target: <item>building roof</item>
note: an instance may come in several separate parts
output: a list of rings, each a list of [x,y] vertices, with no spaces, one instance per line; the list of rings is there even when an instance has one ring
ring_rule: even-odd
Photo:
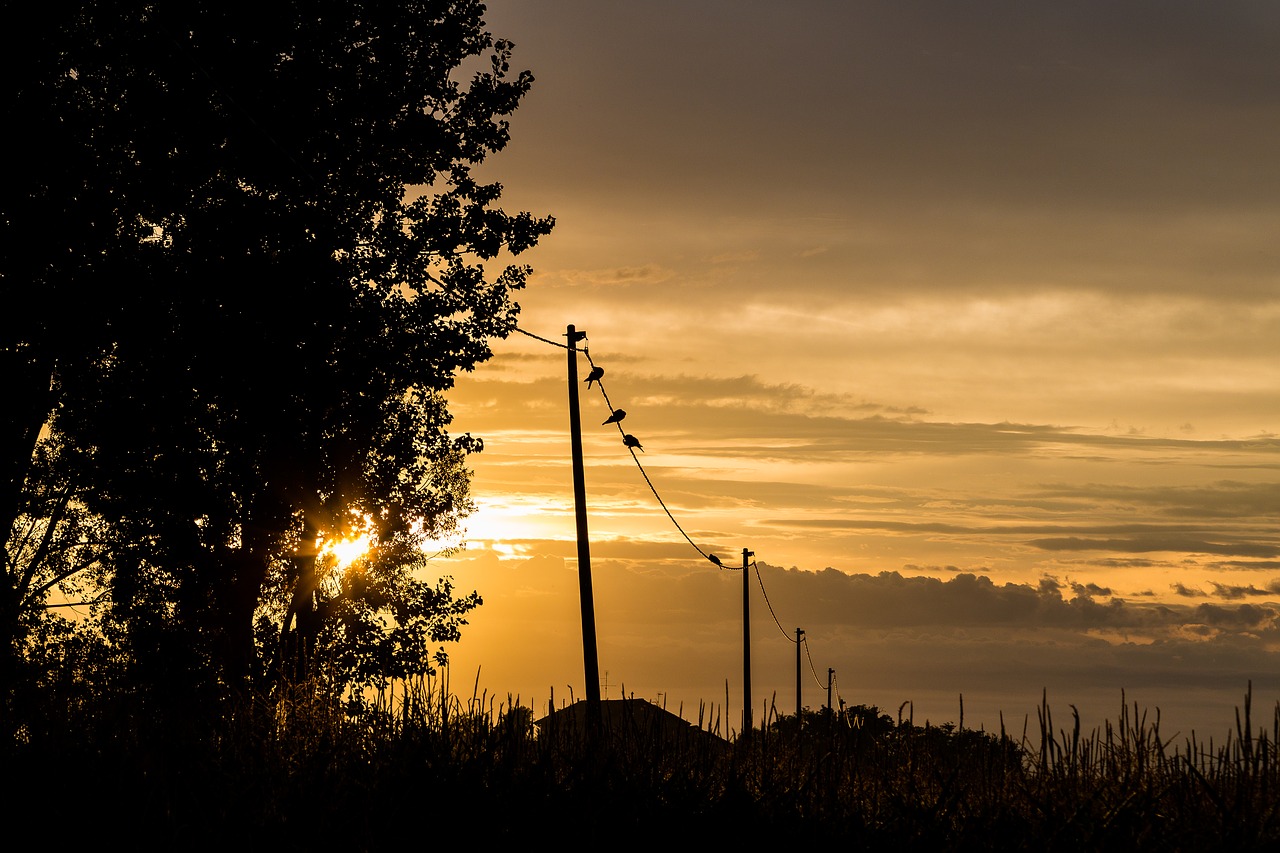
[[[633,740],[643,744],[698,745],[718,750],[728,748],[729,742],[709,731],[704,730],[679,716],[646,700],[632,699],[601,700],[601,722],[604,733],[612,740],[619,741]],[[552,712],[535,722],[539,737],[576,737],[585,734],[587,727],[588,701],[581,700]]]

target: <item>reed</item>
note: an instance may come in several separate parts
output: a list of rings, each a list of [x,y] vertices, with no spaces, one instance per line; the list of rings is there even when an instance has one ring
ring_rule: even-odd
[[[1231,735],[1224,743],[1163,735],[1160,714],[1122,700],[1115,719],[1086,732],[1074,707],[1059,715],[1043,699],[1033,729],[1017,737],[946,724],[918,726],[905,702],[894,718],[871,705],[793,717],[768,706],[758,736],[725,740],[723,706],[701,704],[680,737],[652,708],[621,702],[596,737],[581,727],[536,725],[535,713],[516,696],[454,693],[446,676],[402,680],[360,697],[333,697],[317,684],[292,685],[269,699],[260,696],[197,738],[188,730],[148,731],[145,714],[118,715],[128,703],[103,704],[84,741],[69,727],[61,741],[46,733],[37,750],[17,744],[11,751],[13,775],[28,782],[7,806],[26,818],[56,809],[66,827],[65,800],[39,797],[60,788],[56,768],[74,767],[81,794],[75,809],[100,835],[130,813],[135,848],[197,840],[196,848],[239,842],[288,850],[309,847],[364,849],[420,841],[441,823],[489,839],[528,840],[537,831],[640,833],[670,841],[837,841],[857,849],[939,850],[1262,850],[1280,847],[1280,704],[1258,721],[1247,689]]]

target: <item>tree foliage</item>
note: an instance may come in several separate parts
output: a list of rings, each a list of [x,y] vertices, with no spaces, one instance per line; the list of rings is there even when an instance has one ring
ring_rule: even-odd
[[[78,620],[64,615],[74,608],[94,608],[102,596],[98,578],[107,552],[109,533],[100,519],[84,508],[72,452],[55,436],[37,442],[20,503],[0,553],[0,627],[5,632],[0,653],[1,684],[8,686],[20,681],[35,689],[47,675],[50,646],[87,642],[78,632]],[[7,689],[0,697],[6,719],[12,712],[13,697]]]
[[[423,541],[448,534],[468,508],[466,458],[480,440],[451,434],[443,392],[489,354],[488,340],[511,333],[528,268],[509,261],[550,231],[552,220],[497,208],[501,186],[477,179],[474,168],[507,145],[508,117],[528,90],[533,77],[511,69],[512,45],[486,32],[482,4],[468,0],[422,0],[390,4],[357,2],[269,3],[249,15],[220,3],[92,3],[30,10],[10,57],[4,107],[21,136],[23,169],[0,209],[0,281],[6,302],[27,305],[0,324],[11,415],[5,423],[0,521],[12,530],[41,426],[75,449],[81,504],[111,529],[110,588],[115,622],[142,662],[182,644],[187,675],[236,690],[278,679],[287,657],[307,661],[328,642],[355,678],[397,674],[425,655],[424,643],[451,639],[476,597],[453,598],[451,587],[415,581]],[[323,541],[341,538],[355,525],[378,545],[366,568],[326,589]],[[358,636],[378,647],[377,665],[360,659]]]

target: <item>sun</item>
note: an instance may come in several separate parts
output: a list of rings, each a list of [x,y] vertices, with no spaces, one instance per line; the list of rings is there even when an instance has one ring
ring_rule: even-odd
[[[371,541],[368,532],[353,538],[345,538],[336,542],[332,541],[324,543],[321,549],[322,553],[328,552],[334,556],[339,570],[343,570],[366,555],[370,549]]]

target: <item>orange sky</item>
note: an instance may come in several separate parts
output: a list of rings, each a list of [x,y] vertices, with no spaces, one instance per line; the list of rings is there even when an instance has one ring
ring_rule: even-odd
[[[1118,710],[1122,688],[1179,728],[1226,729],[1250,678],[1262,708],[1280,696],[1277,619],[1280,614],[1280,342],[1280,158],[1280,7],[1262,3],[1046,2],[506,2],[489,3],[491,31],[516,42],[516,63],[535,72],[535,88],[512,121],[512,145],[487,168],[506,187],[503,206],[556,215],[556,231],[524,259],[538,271],[522,301],[522,328],[560,341],[567,323],[585,330],[611,399],[645,447],[640,459],[671,511],[700,546],[736,563],[744,546],[755,550],[778,626],[755,586],[754,700],[794,709],[794,647],[784,635],[804,627],[818,680],[834,667],[840,696],[891,710],[912,699],[918,718],[955,719],[964,692],[967,724],[1020,726],[1045,687],[1063,715],[1071,702],[1095,720]],[[563,350],[517,335],[451,394],[456,429],[483,436],[467,551],[441,566],[486,599],[454,654],[454,689],[468,692],[479,666],[484,689],[539,704],[583,694]],[[582,404],[601,669],[610,693],[723,706],[736,727],[741,701],[741,577],[706,563],[665,516],[611,427],[602,397],[584,393]],[[806,663],[805,704],[824,700]]]

